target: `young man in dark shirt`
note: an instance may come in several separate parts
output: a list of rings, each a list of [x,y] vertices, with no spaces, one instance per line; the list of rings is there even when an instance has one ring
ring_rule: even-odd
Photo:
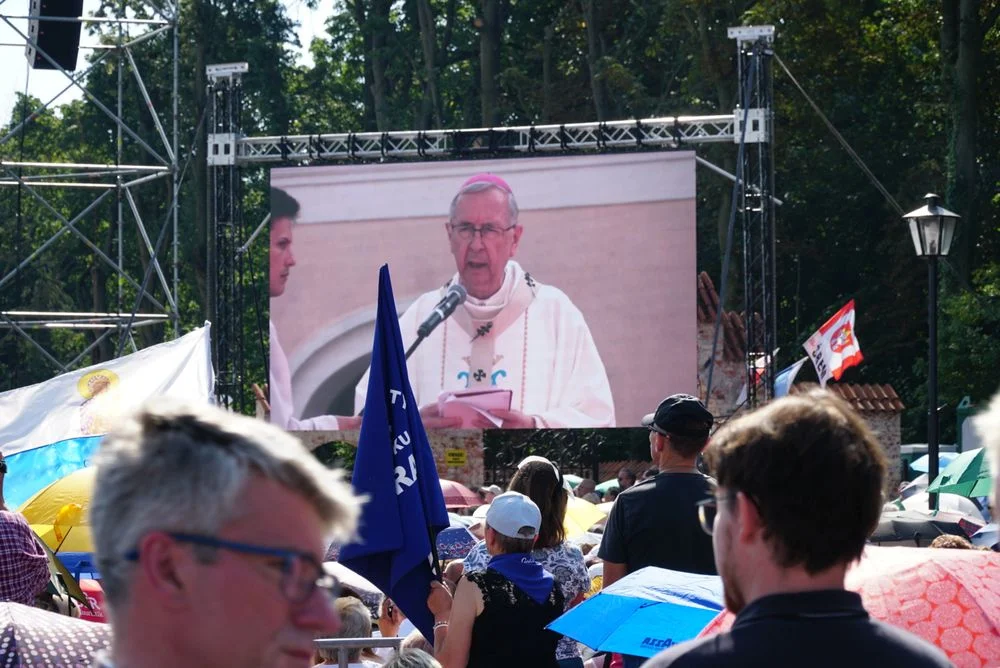
[[[702,574],[716,574],[711,538],[701,529],[697,513],[697,502],[710,497],[711,480],[697,469],[697,457],[706,445],[714,417],[696,397],[679,394],[664,399],[655,412],[644,417],[642,424],[649,429],[650,453],[659,470],[658,474],[623,491],[616,500],[608,519],[599,554],[604,561],[603,586],[607,587],[627,574],[648,566]],[[642,660],[638,657],[625,657],[625,667],[639,666]]]
[[[807,393],[785,397],[722,428],[705,451],[705,460],[719,484],[713,497],[700,504],[699,515],[706,532],[713,535],[715,560],[723,582],[726,606],[738,616],[729,632],[683,643],[662,652],[644,665],[656,668],[716,666],[873,666],[942,667],[952,665],[941,651],[925,641],[898,628],[870,619],[858,595],[843,588],[848,565],[860,558],[867,538],[879,520],[887,465],[879,443],[860,417],[844,401],[818,388]]]
[[[704,534],[698,520],[696,503],[710,496],[710,479],[697,470],[697,457],[706,444],[714,417],[696,397],[680,394],[669,397],[660,403],[655,413],[647,415],[641,423],[649,429],[650,453],[660,472],[656,476],[635,485],[620,494],[609,516],[599,554],[604,561],[603,583],[607,586],[646,565],[704,574],[716,574],[710,537]]]

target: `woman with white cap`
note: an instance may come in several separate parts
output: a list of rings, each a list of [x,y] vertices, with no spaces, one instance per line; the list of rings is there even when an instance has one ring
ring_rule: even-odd
[[[495,498],[486,516],[486,544],[491,558],[486,570],[465,575],[459,582],[453,599],[448,589],[440,583],[433,582],[427,605],[435,617],[434,632],[435,655],[444,668],[493,668],[507,668],[518,665],[556,668],[555,652],[559,635],[544,628],[563,613],[563,595],[552,576],[530,554],[543,520],[538,507],[525,495],[515,492],[507,492]]]
[[[563,478],[555,464],[544,457],[532,455],[521,461],[516,472],[509,485],[509,489],[527,495],[539,508],[542,518],[539,535],[532,549],[532,557],[553,575],[563,595],[565,610],[579,602],[585,593],[589,591],[591,582],[583,554],[578,547],[567,542],[564,523],[568,501],[568,496],[563,483]],[[555,654],[561,668],[583,667],[583,663],[577,643],[569,638],[561,637]],[[485,542],[480,542],[468,554],[464,562],[464,571],[468,573],[485,570],[490,559]]]

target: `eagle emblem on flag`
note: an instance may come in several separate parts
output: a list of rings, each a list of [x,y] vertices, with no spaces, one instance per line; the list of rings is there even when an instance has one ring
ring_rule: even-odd
[[[853,345],[853,338],[850,324],[844,323],[832,336],[830,342],[830,347],[834,353],[843,353],[843,351]]]

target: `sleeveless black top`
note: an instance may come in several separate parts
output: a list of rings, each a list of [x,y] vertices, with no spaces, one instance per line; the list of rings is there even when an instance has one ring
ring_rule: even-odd
[[[544,603],[539,604],[497,571],[487,569],[486,571],[470,573],[466,577],[480,588],[483,597],[484,609],[474,622],[468,665],[472,668],[552,667],[557,666],[556,647],[561,635],[544,628],[563,613],[564,599],[559,586],[555,585]]]

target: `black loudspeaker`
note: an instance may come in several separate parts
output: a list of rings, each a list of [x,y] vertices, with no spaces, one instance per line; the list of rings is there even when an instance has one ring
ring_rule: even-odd
[[[80,40],[81,26],[80,21],[60,21],[44,20],[44,17],[77,18],[82,16],[83,0],[30,0],[29,15],[43,18],[29,20],[29,36],[37,45],[37,50],[33,44],[27,44],[26,55],[31,68],[53,70],[58,69],[38,51],[40,49],[50,56],[59,66],[68,71],[75,71]]]

